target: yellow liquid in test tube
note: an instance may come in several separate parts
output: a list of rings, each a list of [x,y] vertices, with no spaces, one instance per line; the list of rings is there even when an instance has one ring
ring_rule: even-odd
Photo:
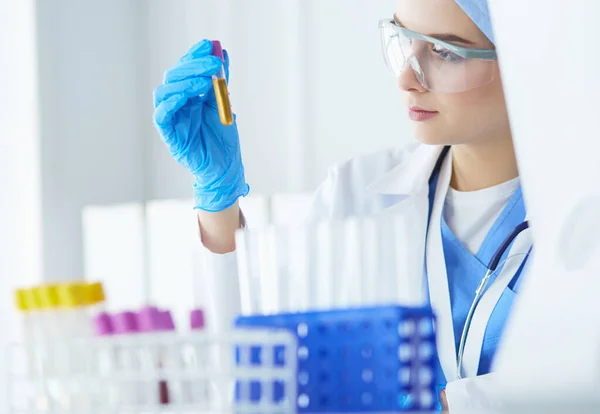
[[[231,106],[227,84],[227,81],[224,67],[225,63],[224,53],[220,41],[212,41],[213,49],[212,55],[222,59],[223,65],[217,74],[212,77],[217,106],[221,123],[226,126],[231,126],[234,122],[234,118]]]
[[[215,92],[216,100],[221,122],[223,125],[228,126],[232,125],[234,121],[233,114],[230,102],[226,79],[222,78],[213,77],[213,85]]]

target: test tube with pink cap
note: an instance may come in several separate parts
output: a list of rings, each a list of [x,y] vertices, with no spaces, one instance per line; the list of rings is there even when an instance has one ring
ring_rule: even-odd
[[[206,373],[208,362],[208,343],[200,340],[192,340],[186,347],[184,354],[184,360],[185,368],[191,378],[183,383],[185,401],[198,406],[207,404],[209,397],[209,380],[201,375]],[[190,312],[190,328],[193,335],[200,335],[204,333],[205,323],[205,317],[202,309],[195,309]]]
[[[136,313],[127,311],[113,315],[112,321],[115,335],[117,335],[118,341],[115,346],[117,374],[119,380],[115,385],[118,391],[117,404],[120,406],[138,406],[141,399],[140,393],[138,389],[139,383],[141,367],[140,355],[133,342],[131,336],[139,334],[138,318]]]
[[[102,407],[109,408],[115,406],[118,402],[119,387],[114,385],[112,379],[117,371],[117,359],[115,350],[111,338],[115,333],[113,319],[110,314],[103,312],[95,316],[93,320],[94,333],[98,339],[95,343],[93,358],[94,363],[93,368],[93,374],[99,379],[96,383],[92,390],[91,402],[93,407],[98,407],[102,413]]]
[[[175,333],[175,325],[170,311],[159,310],[155,307],[148,307],[139,312],[139,322],[142,334],[146,337],[144,343],[144,364],[146,368],[157,374],[151,383],[147,384],[146,392],[153,404],[179,404],[181,391],[180,381],[173,380],[169,383],[169,373],[179,369],[180,352]]]
[[[160,391],[162,379],[162,370],[159,353],[159,340],[156,336],[156,332],[160,331],[162,322],[160,312],[158,308],[154,306],[147,306],[138,312],[138,320],[140,344],[141,370],[144,374],[140,387],[143,391],[144,398],[143,405],[157,406],[168,401],[164,401]]]
[[[160,320],[159,330],[156,334],[160,336],[160,344],[159,355],[164,373],[163,380],[160,385],[161,403],[180,404],[184,403],[182,380],[178,377],[183,367],[181,344],[176,334],[176,330],[173,318],[170,311],[167,310],[159,312]]]

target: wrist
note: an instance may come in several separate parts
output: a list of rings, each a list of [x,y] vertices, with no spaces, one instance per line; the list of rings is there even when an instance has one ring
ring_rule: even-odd
[[[211,213],[220,212],[229,208],[235,204],[240,197],[244,197],[248,195],[250,188],[243,180],[233,186],[229,186],[212,188],[205,188],[200,186],[197,179],[194,185],[194,191],[195,209]]]
[[[222,211],[214,213],[203,211],[198,211],[198,221],[201,241],[205,248],[216,254],[226,254],[235,251],[235,234],[237,230],[243,227],[244,220],[238,203],[234,203],[232,206]]]

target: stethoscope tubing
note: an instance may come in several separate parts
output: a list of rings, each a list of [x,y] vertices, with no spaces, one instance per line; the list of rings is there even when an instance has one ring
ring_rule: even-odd
[[[481,280],[476,290],[474,299],[469,310],[464,326],[461,333],[461,337],[457,357],[457,379],[462,379],[462,370],[464,355],[464,351],[471,323],[475,312],[479,303],[492,276],[496,271],[502,257],[507,250],[518,235],[529,227],[529,221],[525,221],[516,226],[513,230],[506,238],[494,254],[489,263],[488,268],[484,276]]]

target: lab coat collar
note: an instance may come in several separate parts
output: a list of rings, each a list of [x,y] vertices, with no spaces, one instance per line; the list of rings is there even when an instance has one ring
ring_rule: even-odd
[[[437,161],[444,147],[421,144],[415,147],[413,151],[407,152],[400,163],[390,171],[381,176],[367,187],[370,191],[381,194],[398,195],[414,195],[428,193],[428,182]]]

